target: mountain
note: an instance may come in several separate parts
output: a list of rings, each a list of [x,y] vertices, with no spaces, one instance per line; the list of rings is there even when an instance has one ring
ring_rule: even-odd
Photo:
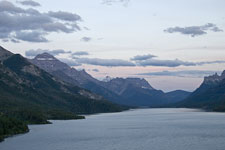
[[[82,88],[88,89],[90,91],[103,96],[106,99],[113,101],[113,102],[121,98],[116,94],[101,86],[101,82],[90,75],[84,70],[79,71],[60,61],[53,56],[47,53],[37,55],[34,59],[29,59],[30,62],[44,70],[52,75],[57,78],[69,84],[78,86]]]
[[[107,88],[122,97],[123,101],[120,101],[121,104],[127,104],[127,103],[133,106],[143,106],[156,107],[167,104],[174,103],[178,101],[180,101],[187,97],[190,93],[185,91],[180,90],[168,93],[164,93],[163,91],[154,89],[145,79],[135,78],[125,78],[127,79],[121,78],[114,78],[107,82],[104,82],[103,85],[106,89]]]
[[[123,95],[122,94],[125,90],[131,86],[138,88],[146,89],[150,90],[154,90],[152,86],[144,79],[136,78],[125,78],[127,79],[121,78],[116,78],[112,79],[107,82],[102,83],[103,85],[103,86],[116,93],[119,95]]]
[[[178,107],[182,107],[201,108],[216,111],[225,111],[225,71],[223,71],[223,72],[220,76],[217,74],[212,75],[212,76],[205,77],[203,82],[200,86],[200,87],[195,90],[192,94],[183,101],[177,104]]]
[[[66,83],[54,77],[45,71],[34,65],[20,55],[10,53],[1,47],[0,52],[0,56],[5,56],[0,58],[0,112],[3,112],[7,114],[12,114],[12,116],[19,115],[18,117],[28,118],[32,118],[43,116],[43,118],[39,118],[32,120],[27,120],[28,122],[35,123],[42,123],[46,122],[46,119],[58,119],[77,118],[76,114],[85,114],[105,112],[115,112],[124,110],[125,108],[118,105],[112,103],[106,100],[101,96],[92,93],[79,87],[72,85]],[[29,116],[23,117],[28,114],[33,114],[36,116]],[[23,112],[28,112],[27,114]],[[44,119],[42,120],[37,120],[39,119]]]
[[[47,53],[43,53],[36,56],[34,59],[30,59],[29,61],[52,75],[57,78],[73,85],[77,85],[78,86],[89,90],[97,94],[101,95],[105,98],[113,102],[120,104],[134,106],[147,106],[154,107],[183,100],[190,93],[183,91],[172,92],[167,94],[162,91],[154,89],[145,79],[135,78],[125,78],[127,79],[119,78],[113,78],[107,77],[104,81],[100,81],[94,78],[90,75],[84,70],[79,71],[74,68],[72,68],[66,64],[60,61],[53,56]]]
[[[165,93],[165,97],[169,100],[172,100],[174,104],[175,103],[181,101],[188,97],[191,93],[192,92],[189,92],[181,90],[176,90],[174,91],[170,91],[172,92]]]
[[[127,79],[121,78],[115,78],[107,82],[102,83],[102,86],[106,88],[120,96],[122,100],[118,101],[118,103],[124,104],[128,104],[134,106],[154,106],[162,104],[161,97],[164,93],[161,91],[156,90],[152,88],[150,84],[144,79],[134,78],[125,78]]]

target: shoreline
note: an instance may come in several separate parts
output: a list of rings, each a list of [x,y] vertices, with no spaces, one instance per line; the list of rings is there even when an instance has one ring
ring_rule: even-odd
[[[76,120],[80,120],[87,119],[85,118],[93,115],[95,115],[110,114],[114,114],[118,113],[125,112],[133,111],[143,109],[184,109],[193,110],[189,112],[208,112],[219,113],[223,113],[225,112],[221,112],[210,110],[199,108],[170,108],[172,107],[168,108],[152,108],[144,107],[146,108],[141,107],[139,108],[134,108],[118,112],[106,112],[102,113],[86,114],[79,114],[85,117],[81,119],[57,119],[53,120],[55,119],[46,120],[50,123],[34,124],[27,124],[28,129],[27,131],[16,134],[3,136],[3,139],[0,139],[0,143],[4,142],[4,139],[16,137],[15,136],[26,134],[30,132],[29,126],[36,125],[45,125],[54,124],[50,121],[65,121]]]
[[[46,123],[29,123],[31,124],[27,123],[26,125],[28,129],[28,130],[25,131],[20,133],[12,134],[8,135],[4,135],[0,136],[0,143],[4,142],[5,139],[19,135],[29,133],[30,131],[29,126],[32,125],[45,125],[54,124],[50,121],[61,121],[76,120],[81,120],[86,119],[86,116],[95,115],[102,114],[117,113],[128,111],[131,109],[128,109],[128,110],[113,112],[105,112],[101,113],[85,114],[80,114],[76,116],[78,118],[64,119],[50,119],[46,120]],[[26,121],[21,121],[24,122]]]

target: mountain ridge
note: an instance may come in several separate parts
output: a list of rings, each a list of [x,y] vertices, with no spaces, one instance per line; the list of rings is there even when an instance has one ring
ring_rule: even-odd
[[[32,63],[38,66],[51,74],[56,77],[64,81],[78,86],[89,90],[102,96],[111,101],[119,104],[135,106],[148,106],[153,107],[169,103],[173,103],[173,99],[173,98],[177,99],[174,102],[180,101],[184,98],[191,93],[184,91],[180,92],[179,96],[174,95],[174,96],[167,94],[162,91],[154,89],[145,79],[135,78],[117,78],[107,79],[107,81],[100,81],[96,79],[89,74],[84,70],[79,71],[60,61],[53,56],[49,54],[44,53],[38,55],[33,59],[28,60]],[[50,58],[46,58],[47,55]],[[181,96],[181,99],[178,97]]]
[[[48,119],[61,118],[55,114],[49,113],[55,110],[58,110],[53,113],[58,113],[63,115],[63,112],[69,112],[65,114],[74,114],[74,118],[78,114],[84,114],[106,112],[114,112],[121,111],[125,109],[121,106],[114,104],[106,100],[102,97],[89,91],[76,86],[72,86],[69,84],[56,78],[45,71],[36,66],[31,63],[25,58],[18,54],[12,54],[8,57],[1,60],[0,67],[0,93],[1,91],[0,100],[0,112],[8,112],[16,110],[35,108],[35,110],[41,111]],[[0,49],[0,54],[8,52],[4,49]]]

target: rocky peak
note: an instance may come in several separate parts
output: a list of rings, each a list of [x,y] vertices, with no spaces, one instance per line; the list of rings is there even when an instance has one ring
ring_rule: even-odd
[[[141,89],[154,90],[151,86],[145,79],[135,78],[114,78],[112,79],[108,82],[102,82],[103,87],[104,87],[113,92],[119,95],[122,95],[126,90],[131,89],[139,89],[139,90]]]
[[[127,85],[131,85],[135,87],[147,89],[153,89],[151,85],[144,79],[138,78],[124,78],[126,79],[122,78],[115,78],[109,81],[114,84],[116,84],[122,86]]]
[[[140,78],[127,78],[127,81],[132,84],[136,86],[137,87],[143,88],[146,89],[153,89],[151,85],[143,78],[142,79]]]
[[[224,70],[221,75],[222,78],[225,79],[225,70]]]
[[[44,53],[37,55],[35,58],[30,60],[32,63],[43,69],[48,72],[52,72],[60,70],[70,69],[70,67],[66,64],[60,61],[56,58],[50,54],[48,53]]]
[[[219,82],[224,79],[225,79],[225,71],[223,71],[223,73],[219,76],[216,72],[215,74],[204,78],[204,82],[202,83],[209,84],[214,84]]]
[[[48,53],[38,54],[34,59],[29,60],[31,61],[31,62],[40,68],[46,71],[47,72],[51,73],[51,74],[60,78],[66,82],[71,82],[66,79],[77,81],[75,82],[79,83],[79,86],[85,84],[90,81],[97,82],[97,80],[95,79],[84,70],[81,70],[79,71],[74,68],[72,68],[68,65],[67,64],[62,62],[50,54]]]

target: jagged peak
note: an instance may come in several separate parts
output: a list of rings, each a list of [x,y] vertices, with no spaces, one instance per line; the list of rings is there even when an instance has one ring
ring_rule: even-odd
[[[117,77],[115,78],[111,78],[111,80],[115,80],[126,81],[135,82],[133,81],[142,82],[147,82],[148,84],[148,81],[143,78],[130,77],[126,78]],[[108,75],[106,78],[109,77]]]
[[[204,82],[202,82],[206,84],[217,83],[221,81],[221,80],[225,79],[225,71],[223,71],[221,75],[218,75],[218,73],[216,73],[210,76],[204,77]]]
[[[225,78],[225,70],[224,70],[221,75],[221,76]]]
[[[46,52],[45,53],[39,54],[33,59],[30,60],[30,62],[36,65],[44,70],[48,72],[48,71],[51,72],[61,70],[70,69],[70,66],[69,66],[65,63],[62,62],[56,58],[52,55]]]
[[[134,78],[130,77],[126,78],[117,78],[119,77],[115,78],[109,81],[112,82],[117,82],[117,83],[119,82],[120,84],[127,83],[135,86],[138,87],[146,89],[154,89],[149,83],[148,81],[143,78]]]

